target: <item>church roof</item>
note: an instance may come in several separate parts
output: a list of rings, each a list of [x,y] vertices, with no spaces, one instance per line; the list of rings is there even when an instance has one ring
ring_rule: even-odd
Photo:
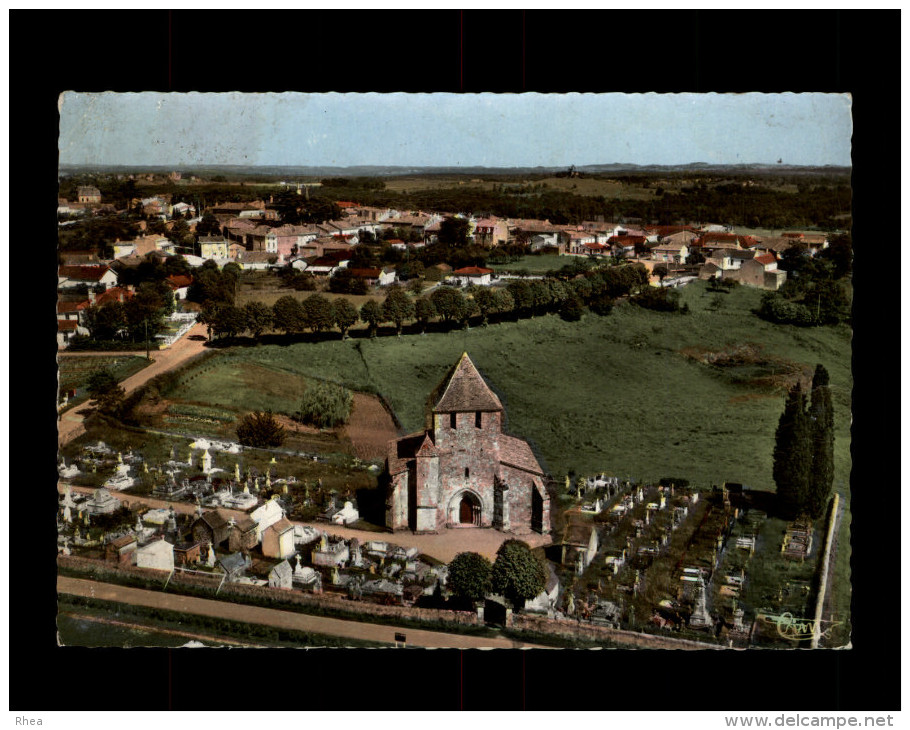
[[[543,475],[543,471],[527,442],[519,438],[501,434],[499,438],[499,460],[503,464],[536,474]]]
[[[502,404],[486,383],[474,365],[466,351],[462,356],[448,380],[440,397],[434,408],[434,412],[497,411],[503,410]]]

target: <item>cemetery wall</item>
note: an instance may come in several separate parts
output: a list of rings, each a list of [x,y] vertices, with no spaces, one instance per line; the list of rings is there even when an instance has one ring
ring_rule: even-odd
[[[664,649],[723,649],[723,646],[675,638],[615,629],[609,627],[584,624],[573,620],[548,619],[544,617],[513,613],[508,628],[564,637],[570,639],[586,638],[596,641],[611,641],[624,646],[633,646],[641,648]]]

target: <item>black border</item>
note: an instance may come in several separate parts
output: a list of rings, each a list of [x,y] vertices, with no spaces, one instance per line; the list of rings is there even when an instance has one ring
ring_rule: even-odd
[[[39,280],[51,290],[55,229],[47,211],[56,199],[56,97],[61,90],[350,91],[545,91],[822,91],[854,94],[855,239],[867,236],[856,255],[854,462],[854,649],[836,652],[606,652],[350,651],[258,652],[251,658],[244,651],[194,652],[57,648],[49,630],[55,615],[51,543],[45,524],[52,497],[30,477],[10,481],[10,502],[28,506],[29,515],[11,517],[10,630],[10,707],[52,710],[281,709],[457,710],[461,709],[710,710],[879,710],[899,708],[899,671],[881,667],[881,654],[899,646],[898,610],[875,595],[895,595],[899,573],[897,530],[880,530],[875,522],[895,513],[876,504],[878,498],[899,499],[889,458],[900,451],[893,442],[899,432],[875,409],[883,394],[872,390],[872,367],[900,362],[886,348],[895,342],[893,324],[883,336],[875,334],[886,300],[868,303],[868,291],[883,262],[870,260],[868,240],[876,223],[896,237],[899,133],[899,12],[515,11],[50,11],[10,11],[12,193],[25,193],[44,213],[15,218],[40,240],[26,249],[40,248]],[[49,305],[34,306],[35,281],[14,285],[10,297],[16,343],[28,342],[39,311],[42,332],[52,324]],[[39,356],[15,357],[11,383],[29,383],[37,363],[44,394],[56,376],[50,348]],[[42,444],[55,444],[52,405],[46,394],[10,413],[26,426],[36,414]],[[40,474],[53,463],[50,453],[25,459],[35,438],[32,428],[17,428],[9,457],[17,465],[40,463]],[[280,689],[257,680],[266,658],[289,679]],[[19,317],[21,297],[28,297],[29,317]],[[218,691],[198,692],[214,680]]]

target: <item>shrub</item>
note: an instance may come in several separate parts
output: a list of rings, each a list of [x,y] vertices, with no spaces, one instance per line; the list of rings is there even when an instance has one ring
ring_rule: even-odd
[[[261,448],[276,447],[281,446],[284,440],[285,434],[284,428],[279,424],[270,410],[265,412],[253,412],[243,417],[237,427],[236,431],[239,442],[243,445]]]
[[[295,418],[300,421],[321,428],[331,428],[345,423],[350,415],[353,399],[353,395],[348,389],[336,384],[319,381],[309,383],[302,397],[299,411],[295,414]]]

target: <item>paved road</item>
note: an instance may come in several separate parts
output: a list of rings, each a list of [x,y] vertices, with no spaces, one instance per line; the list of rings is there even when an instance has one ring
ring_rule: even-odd
[[[495,637],[479,637],[329,618],[273,609],[152,591],[62,576],[57,577],[57,592],[80,596],[214,617],[284,629],[298,630],[350,639],[395,643],[394,633],[405,633],[408,645],[437,648],[552,648]]]
[[[156,351],[151,354],[152,364],[121,382],[121,386],[128,393],[143,385],[152,378],[178,366],[204,351],[205,347],[206,326],[198,322],[179,340],[168,349]],[[58,422],[58,445],[63,445],[81,435],[85,431],[82,411],[87,409],[87,405],[71,409],[63,414]],[[194,336],[200,336],[204,339],[190,339]],[[107,355],[123,353],[109,353],[102,353]]]

